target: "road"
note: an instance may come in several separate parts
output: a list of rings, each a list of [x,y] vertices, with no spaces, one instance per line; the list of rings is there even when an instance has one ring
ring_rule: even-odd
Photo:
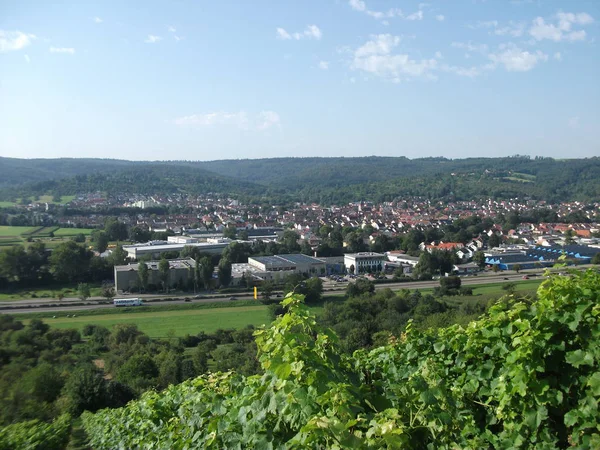
[[[0,313],[8,314],[15,313],[54,312],[81,311],[95,309],[114,308],[113,304],[102,298],[92,298],[87,300],[85,305],[81,305],[82,301],[76,298],[60,300],[60,306],[53,306],[59,304],[57,300],[51,299],[39,299],[21,300],[9,302],[0,302],[0,307],[7,308],[0,310]],[[201,299],[195,299],[190,295],[190,303],[183,300],[161,300],[169,297],[158,295],[144,295],[140,296],[145,300],[146,304],[159,306],[192,303],[198,304],[205,303],[230,302],[231,295],[238,299],[253,299],[253,293],[236,293],[234,294],[220,294],[206,295]],[[462,286],[472,286],[502,282],[516,282],[522,280],[523,274],[493,274],[485,276],[469,277],[462,277]],[[439,280],[395,283],[375,284],[376,290],[389,288],[394,290],[401,289],[425,289],[439,286]],[[342,282],[332,282],[328,280],[324,284],[323,296],[332,296],[344,294],[348,283]],[[531,279],[542,278],[538,276]]]

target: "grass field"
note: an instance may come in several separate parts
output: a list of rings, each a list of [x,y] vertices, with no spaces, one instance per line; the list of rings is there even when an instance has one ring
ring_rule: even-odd
[[[65,313],[72,314],[72,310],[63,313],[43,312],[16,316],[26,323],[33,317],[40,318],[54,328],[75,328],[80,330],[87,324],[94,324],[109,327],[123,323],[134,323],[145,333],[154,338],[158,337],[181,336],[188,334],[196,334],[201,331],[210,333],[220,328],[234,328],[238,329],[251,324],[256,326],[268,322],[268,311],[266,306],[249,300],[242,303],[196,304],[176,304],[164,306],[148,306],[143,309],[131,308],[126,310],[116,309],[107,309],[85,310],[75,312],[75,317],[65,317]],[[474,301],[485,301],[507,294],[501,287],[506,283],[493,283],[473,288],[474,295],[451,297],[444,299],[452,304]],[[516,282],[515,292],[533,294],[543,279]],[[346,300],[344,295],[327,296],[324,300],[340,302]],[[310,306],[311,311],[318,316],[323,312],[323,305]],[[423,294],[432,291],[431,289],[422,289]],[[53,315],[60,316],[53,319]]]
[[[8,247],[21,244],[27,245],[26,240],[30,238],[37,240],[41,240],[46,243],[47,248],[52,248],[59,244],[64,240],[81,233],[88,237],[95,229],[77,228],[58,228],[57,226],[41,227],[22,227],[0,226],[0,247]],[[50,233],[53,233],[54,237],[50,237]]]
[[[94,230],[95,229],[85,228],[59,228],[58,230],[53,233],[57,237],[74,236],[78,234],[90,235]]]
[[[262,305],[229,308],[219,308],[188,310],[160,311],[152,313],[129,313],[74,317],[69,318],[43,319],[49,326],[57,328],[75,328],[80,330],[87,324],[94,324],[104,326],[109,328],[117,324],[135,323],[140,330],[152,338],[174,336],[183,336],[187,334],[197,334],[201,331],[211,333],[220,328],[234,328],[239,329],[251,324],[257,326],[268,322],[267,306]]]
[[[60,202],[53,202],[53,195],[40,195],[38,202],[53,204],[65,204],[71,202],[75,197],[74,195],[62,196]],[[14,202],[6,201],[0,201],[0,208],[5,207],[12,207],[20,204],[21,200],[22,199],[18,199]],[[28,201],[31,202],[33,198],[29,198]]]
[[[0,237],[20,237],[22,234],[26,234],[34,231],[40,227],[20,227],[4,226],[0,226]]]
[[[71,286],[57,287],[43,287],[35,289],[29,289],[25,288],[8,292],[4,291],[0,292],[0,301],[10,302],[24,299],[41,298],[57,299],[59,292],[63,292],[65,297],[77,297],[77,288],[76,284]],[[95,285],[91,284],[90,286],[91,296],[101,296],[102,289],[100,285]]]

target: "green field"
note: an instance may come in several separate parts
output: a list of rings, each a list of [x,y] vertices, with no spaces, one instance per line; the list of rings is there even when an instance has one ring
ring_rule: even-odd
[[[41,195],[37,201],[39,202],[53,204],[65,204],[70,202],[75,199],[75,195],[62,196],[60,202],[53,202],[53,195]],[[5,201],[0,201],[0,208],[4,207],[8,208],[9,207],[13,207],[20,204],[21,200],[19,197],[15,202]],[[27,200],[30,202],[33,201],[31,197]]]
[[[20,227],[4,226],[0,226],[0,237],[19,237],[23,234],[31,233],[40,227]]]
[[[95,229],[85,228],[59,228],[58,230],[54,232],[55,237],[74,236],[78,234],[90,235],[94,230]]]
[[[269,322],[266,306],[262,305],[250,306],[188,310],[157,311],[153,313],[140,313],[132,312],[128,313],[87,316],[65,318],[61,317],[55,319],[51,318],[42,320],[54,328],[75,328],[80,330],[87,324],[101,325],[109,328],[117,324],[135,323],[140,330],[152,338],[174,336],[183,336],[187,334],[195,335],[201,331],[211,333],[220,328],[234,328],[239,329],[251,324],[257,326]]]
[[[20,244],[26,244],[26,240],[30,238],[44,241],[48,248],[52,248],[59,244],[64,240],[81,233],[87,236],[92,233],[95,229],[77,228],[58,228],[57,226],[41,227],[22,227],[0,226],[0,247],[8,247]],[[52,232],[55,237],[50,237]]]
[[[32,289],[23,288],[21,289],[10,291],[0,291],[0,301],[8,302],[26,299],[38,298],[42,299],[46,298],[51,299],[57,299],[58,293],[62,291],[65,297],[70,298],[77,298],[77,286],[75,285],[60,287],[43,287]],[[90,284],[91,297],[101,296],[102,290],[100,285]]]

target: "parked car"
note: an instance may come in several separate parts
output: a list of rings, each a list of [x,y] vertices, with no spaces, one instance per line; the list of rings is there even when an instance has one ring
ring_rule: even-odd
[[[521,278],[524,280],[530,279],[529,278],[529,276],[527,275],[525,275]]]

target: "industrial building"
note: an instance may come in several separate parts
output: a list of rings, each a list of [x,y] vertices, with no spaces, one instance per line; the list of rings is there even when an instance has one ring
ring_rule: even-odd
[[[294,274],[301,274],[307,276],[324,276],[327,272],[327,264],[323,260],[302,254],[283,254],[285,255],[250,257],[248,259],[248,263],[232,264],[232,285],[238,285],[244,276],[248,282],[251,279],[256,282],[269,281],[281,282],[288,276]]]
[[[128,254],[129,258],[136,260],[143,256],[149,255],[153,258],[159,259],[161,254],[169,252],[181,252],[186,246],[197,247],[201,252],[221,254],[226,247],[233,241],[227,238],[221,238],[219,239],[208,239],[207,242],[185,243],[165,243],[158,244],[150,243],[130,245],[123,246],[123,248]]]
[[[262,271],[271,272],[286,271],[290,271],[294,273],[300,273],[309,276],[322,276],[326,274],[326,263],[320,259],[302,254],[285,254],[285,255],[254,257],[248,258],[248,264],[253,266]]]
[[[178,285],[186,285],[193,280],[193,272],[196,264],[193,258],[183,259],[169,260],[169,273],[168,284],[170,287]],[[139,263],[131,263],[127,265],[114,266],[115,288],[116,291],[128,291],[135,288],[140,288],[140,282],[138,273],[139,267]],[[148,286],[153,285],[157,286],[161,284],[159,269],[159,261],[150,261],[146,263],[148,270]]]
[[[357,253],[344,255],[344,264],[348,273],[357,275],[359,274],[380,272],[384,270],[384,262],[386,258],[384,254],[369,252],[361,252]]]

